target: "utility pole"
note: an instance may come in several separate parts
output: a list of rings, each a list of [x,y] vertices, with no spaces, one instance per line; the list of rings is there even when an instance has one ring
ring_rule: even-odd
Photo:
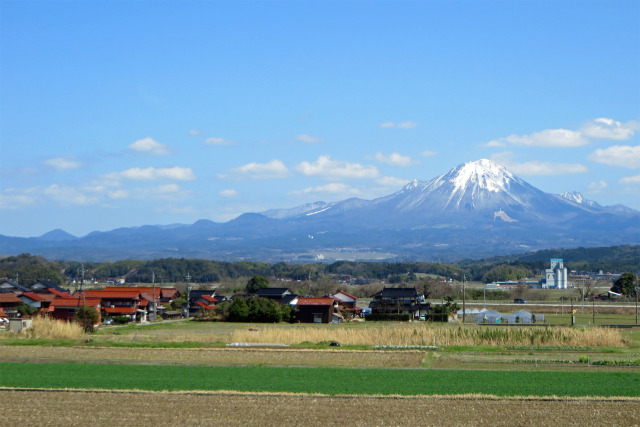
[[[190,282],[191,278],[190,274],[187,272],[186,281],[187,279],[187,294],[186,303],[187,309],[186,318],[189,319],[190,309],[190,294],[191,286]]]
[[[466,281],[466,275],[467,274],[463,275],[463,324],[465,323],[466,317],[466,289],[465,285]]]
[[[85,271],[84,266],[85,265],[81,264],[80,275],[81,273],[81,284],[80,288],[82,297],[82,306],[84,307],[86,304],[85,291],[84,291]]]
[[[638,323],[638,295],[640,290],[639,281],[639,274],[636,274],[635,297],[636,295],[636,308],[635,312],[636,322],[636,326]]]
[[[486,308],[486,284],[485,284],[483,292],[483,302],[484,300],[483,308],[487,309]]]
[[[580,314],[584,314],[584,301],[585,297],[584,290],[585,282],[584,284],[584,279],[582,279],[581,295],[582,299],[582,308],[581,306],[582,313]]]
[[[152,276],[153,296],[153,320],[155,321],[157,320],[157,316],[156,297],[155,278],[155,271],[153,268],[152,272]]]

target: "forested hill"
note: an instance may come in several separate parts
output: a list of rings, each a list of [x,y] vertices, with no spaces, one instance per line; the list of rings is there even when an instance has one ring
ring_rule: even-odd
[[[600,270],[611,272],[640,271],[640,245],[620,245],[622,246],[586,248],[543,250],[525,254],[494,257],[478,260],[466,260],[454,263],[464,269],[505,264],[525,264],[534,269],[541,269],[548,268],[549,260],[553,258],[563,259],[566,267],[572,270],[596,272]]]
[[[78,278],[81,267],[85,268],[85,277],[103,282],[110,278],[125,278],[127,282],[140,283],[151,283],[154,274],[157,283],[184,283],[188,274],[192,283],[209,283],[258,275],[274,278],[283,278],[295,280],[315,280],[325,277],[340,275],[350,275],[357,278],[385,280],[390,283],[401,283],[415,281],[419,274],[430,274],[462,280],[465,275],[468,280],[484,281],[516,279],[533,275],[548,267],[550,258],[562,258],[569,269],[582,271],[629,272],[640,272],[640,246],[621,246],[583,249],[547,250],[527,254],[490,258],[477,261],[463,261],[451,264],[419,262],[391,263],[387,262],[362,262],[340,261],[329,264],[292,264],[282,263],[270,264],[246,261],[226,262],[180,258],[169,258],[150,261],[127,260],[110,263],[82,263],[71,261],[49,261],[42,257],[25,254],[0,259],[0,278],[17,279],[21,285],[29,286],[44,278],[64,286],[67,278]]]

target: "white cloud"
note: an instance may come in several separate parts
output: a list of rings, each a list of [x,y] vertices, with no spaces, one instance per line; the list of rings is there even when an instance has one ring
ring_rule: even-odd
[[[58,157],[58,158],[47,159],[44,163],[52,167],[57,170],[61,171],[72,170],[80,168],[82,165],[81,163],[71,158]]]
[[[192,129],[188,131],[188,134],[192,136],[198,136],[202,135],[202,132],[198,130]]]
[[[135,180],[148,180],[170,179],[182,181],[196,180],[196,177],[191,168],[175,166],[177,167],[165,168],[156,168],[152,167],[141,169],[143,168],[133,168],[118,172],[111,173],[106,175],[107,180],[108,179],[117,181],[122,179]]]
[[[32,187],[33,188],[19,189],[21,190],[11,188],[0,191],[0,210],[14,210],[26,208],[37,204],[39,198],[37,193],[37,189]]]
[[[265,164],[263,164],[254,162],[232,169],[229,174],[219,174],[218,177],[222,179],[233,179],[240,180],[249,179],[253,180],[266,179],[280,179],[288,176],[289,171],[282,161],[275,159],[270,162]]]
[[[52,199],[64,205],[86,205],[93,204],[98,202],[98,198],[94,196],[90,196],[82,193],[79,189],[72,187],[57,184],[53,184],[44,189],[43,193]]]
[[[640,185],[640,175],[634,175],[636,176],[631,176],[625,177],[620,180],[620,183],[626,185]]]
[[[163,200],[169,200],[173,201],[182,200],[192,197],[192,191],[187,191],[177,184],[172,183],[170,184],[166,184],[153,187],[145,191],[145,190],[139,192],[141,195],[140,199]]]
[[[588,168],[584,165],[576,164],[561,163],[545,162],[532,161],[528,162],[515,164],[510,165],[510,169],[516,174],[526,176],[549,175],[561,175],[583,173],[588,172]]]
[[[398,125],[396,126],[401,129],[409,129],[414,127],[417,126],[417,123],[412,121],[407,121],[396,124]]]
[[[130,150],[147,154],[154,155],[166,155],[170,154],[170,153],[165,144],[160,143],[156,141],[149,137],[136,141],[129,146]]]
[[[585,122],[579,130],[559,129],[548,129],[526,135],[512,135],[487,142],[484,146],[491,147],[503,147],[509,144],[528,146],[557,147],[576,147],[585,145],[589,143],[591,139],[600,139],[623,140],[629,139],[634,135],[635,131],[640,129],[640,122],[634,121],[630,121],[626,123],[622,123],[609,118],[598,118]]]
[[[218,194],[223,197],[235,197],[239,195],[239,193],[237,190],[231,189],[227,189],[220,191]]]
[[[633,169],[640,168],[640,146],[620,146],[616,145],[603,149],[598,149],[588,157],[596,162],[612,166],[628,168]]]
[[[305,176],[320,176],[329,180],[352,179],[358,179],[377,178],[379,175],[378,169],[372,165],[362,165],[358,163],[351,163],[331,160],[329,156],[319,156],[315,163],[306,162],[302,162],[296,166],[296,169]]]
[[[381,122],[379,126],[383,128],[391,128],[396,127],[400,129],[410,129],[416,126],[417,126],[418,123],[413,121],[406,121],[397,123],[389,121],[385,122]]]
[[[586,136],[592,138],[622,140],[626,140],[632,137],[636,130],[640,129],[640,123],[635,121],[630,121],[624,124],[609,118],[598,118],[585,123],[582,128],[582,133]]]
[[[323,141],[323,139],[305,134],[298,134],[300,135],[296,136],[296,140],[307,143],[318,143]]]
[[[309,187],[304,189],[291,192],[290,195],[298,195],[321,194],[325,194],[347,196],[354,196],[360,194],[359,190],[353,187],[347,185],[343,183],[336,183],[329,183],[325,185],[313,187]]]
[[[608,184],[604,181],[600,180],[602,181],[595,182],[591,182],[587,187],[590,192],[599,192],[607,188]]]
[[[381,153],[376,153],[375,157],[379,162],[388,164],[390,165],[403,167],[410,166],[413,162],[410,156],[405,156],[395,152],[388,155],[385,155]]]
[[[399,178],[395,177],[382,177],[376,181],[379,184],[385,187],[398,188],[400,188],[404,186],[409,183],[409,180]]]
[[[113,190],[107,190],[106,193],[109,198],[114,199],[126,199],[130,198],[130,193],[128,190],[122,189],[117,189]]]
[[[484,144],[484,146],[489,147],[506,147],[507,145],[507,143],[505,141],[501,140],[492,140],[494,141],[490,141]]]
[[[426,150],[425,150],[420,154],[425,157],[435,156],[437,153],[436,151]]]
[[[588,140],[584,138],[580,132],[564,129],[549,129],[527,135],[512,135],[489,142],[485,145],[490,147],[503,146],[507,143],[518,145],[552,147],[575,147],[587,144]]]
[[[512,161],[513,156],[513,152],[503,152],[495,154],[492,158],[495,162],[504,166],[516,175],[529,176],[556,175],[575,174],[588,172],[588,168],[580,164],[558,163],[550,162],[530,161],[521,163]]]
[[[217,137],[210,137],[205,140],[205,144],[210,145],[231,145],[235,144],[235,141]]]

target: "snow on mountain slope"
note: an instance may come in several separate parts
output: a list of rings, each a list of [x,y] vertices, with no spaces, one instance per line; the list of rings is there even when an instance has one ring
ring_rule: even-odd
[[[602,207],[598,203],[587,199],[579,192],[574,191],[572,192],[564,192],[559,195],[566,199],[579,204],[588,206],[593,207]]]

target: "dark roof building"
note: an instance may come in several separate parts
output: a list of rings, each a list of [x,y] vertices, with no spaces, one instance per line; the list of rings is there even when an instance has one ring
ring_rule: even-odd
[[[54,289],[59,292],[64,293],[69,293],[68,289],[63,288],[54,282],[47,280],[40,280],[33,285],[29,288],[34,292],[39,293],[51,293],[50,289]]]
[[[330,323],[333,321],[334,307],[335,299],[327,297],[321,298],[312,298],[300,297],[296,305],[298,310],[296,316],[297,320],[303,323]]]
[[[385,287],[385,288],[372,296],[373,299],[369,305],[373,313],[413,313],[413,307],[425,302],[424,296],[418,293],[415,287],[413,288],[389,288]]]
[[[277,302],[281,305],[289,304],[291,305],[295,305],[298,299],[298,295],[292,294],[288,288],[260,288],[254,295],[261,298],[265,298],[273,300]]]
[[[30,289],[20,285],[17,283],[7,279],[2,279],[0,282],[0,293],[15,293],[19,294],[25,292],[30,292]]]

